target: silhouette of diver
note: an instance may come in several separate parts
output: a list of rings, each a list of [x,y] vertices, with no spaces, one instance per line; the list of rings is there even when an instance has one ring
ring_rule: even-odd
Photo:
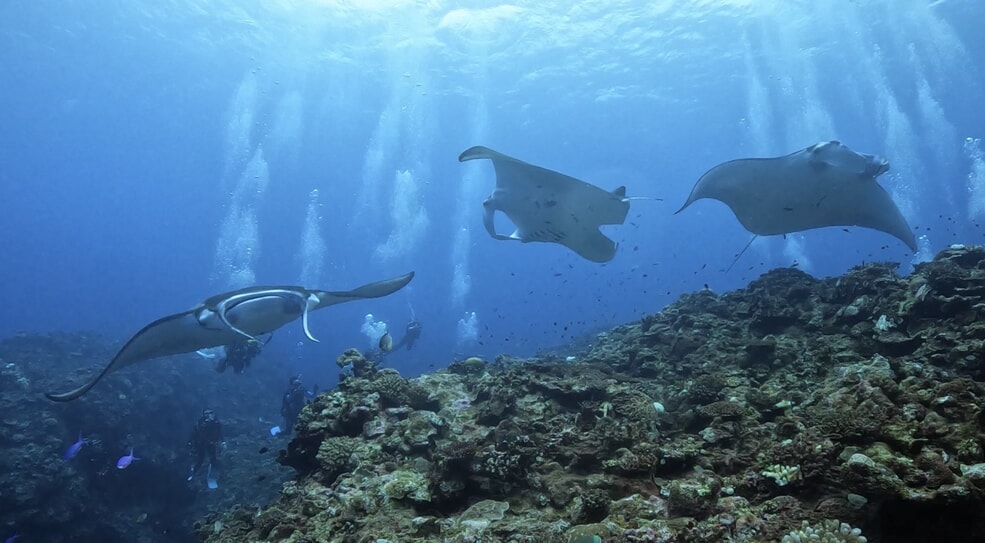
[[[241,374],[260,353],[272,339],[273,333],[263,342],[254,339],[246,339],[224,346],[224,356],[218,360],[215,365],[215,371],[220,373],[224,372],[226,368],[231,366],[233,370],[236,374]]]
[[[300,375],[290,377],[288,388],[282,397],[281,414],[284,419],[284,425],[278,433],[283,433],[288,434],[292,432],[301,411],[311,398],[317,395],[318,391],[317,383],[310,392],[301,382]]]
[[[206,408],[191,432],[188,442],[189,451],[194,461],[188,478],[189,482],[202,466],[207,455],[210,463],[210,471],[217,466],[217,453],[220,447],[225,448],[222,432],[222,426],[215,413],[212,409]]]
[[[422,330],[422,326],[420,322],[415,319],[410,321],[405,328],[405,334],[398,342],[393,345],[393,350],[396,350],[402,347],[406,347],[407,350],[411,350],[416,342],[420,337]]]

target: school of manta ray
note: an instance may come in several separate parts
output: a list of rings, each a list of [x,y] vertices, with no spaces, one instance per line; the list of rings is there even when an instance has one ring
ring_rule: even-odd
[[[742,226],[754,236],[780,235],[826,227],[862,227],[877,230],[897,238],[913,251],[917,249],[915,236],[893,199],[877,182],[878,177],[889,170],[889,162],[881,157],[856,152],[837,141],[826,141],[780,157],[735,159],[716,165],[699,178],[678,214],[700,199],[716,199],[727,205]],[[598,230],[603,225],[623,225],[632,200],[648,198],[628,197],[624,185],[609,191],[565,174],[528,163],[485,147],[477,146],[460,153],[459,162],[488,158],[493,164],[496,186],[483,204],[483,225],[492,238],[498,240],[561,244],[590,262],[603,263],[615,258],[617,244]],[[66,402],[82,397],[107,375],[140,362],[225,345],[241,339],[255,339],[300,318],[307,339],[317,341],[308,327],[309,312],[349,301],[385,297],[407,286],[415,275],[411,272],[399,277],[368,283],[348,291],[329,291],[296,286],[255,286],[213,296],[189,310],[159,318],[136,332],[102,370],[84,384],[66,392],[46,394],[51,401]],[[494,217],[497,211],[506,215],[516,227],[509,235],[496,232]]]

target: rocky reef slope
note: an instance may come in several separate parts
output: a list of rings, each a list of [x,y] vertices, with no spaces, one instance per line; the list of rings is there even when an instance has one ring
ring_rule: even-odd
[[[841,277],[819,280],[795,269],[772,270],[742,290],[721,295],[707,290],[687,295],[661,312],[598,336],[589,348],[572,357],[546,354],[532,359],[463,360],[442,371],[411,380],[375,367],[354,350],[344,353],[339,364],[352,363],[357,374],[304,409],[298,433],[278,460],[298,470],[298,479],[284,485],[279,500],[264,508],[237,508],[199,524],[199,537],[210,543],[248,541],[331,542],[534,542],[805,541],[985,541],[985,351],[985,249],[954,246],[902,278],[891,264],[864,264]]]
[[[50,541],[69,542],[117,541],[150,542],[194,541],[193,523],[210,511],[225,510],[237,503],[266,502],[274,499],[281,482],[292,472],[272,461],[272,453],[260,454],[258,450],[283,446],[283,440],[271,437],[258,417],[278,414],[280,389],[271,390],[264,382],[284,382],[273,360],[260,360],[244,375],[218,375],[197,355],[182,355],[111,376],[83,399],[65,404],[51,402],[42,395],[46,391],[61,390],[83,381],[103,367],[120,346],[94,334],[60,333],[47,335],[19,334],[0,343],[0,540],[18,534],[18,542]],[[223,422],[228,448],[220,457],[220,491],[206,491],[204,477],[186,482],[191,460],[186,445],[191,429],[205,406],[215,409]],[[125,470],[116,469],[116,461],[133,447],[138,460]],[[64,459],[62,454],[81,435],[86,441],[76,458]]]

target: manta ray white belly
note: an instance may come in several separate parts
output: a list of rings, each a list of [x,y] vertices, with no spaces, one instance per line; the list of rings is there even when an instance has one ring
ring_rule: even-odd
[[[309,332],[307,316],[310,310],[318,301],[317,296],[286,290],[272,291],[266,293],[233,297],[219,304],[215,309],[204,307],[198,311],[196,317],[201,325],[212,330],[229,330],[253,340],[258,335],[271,332],[302,316],[304,332],[311,341],[318,341]]]

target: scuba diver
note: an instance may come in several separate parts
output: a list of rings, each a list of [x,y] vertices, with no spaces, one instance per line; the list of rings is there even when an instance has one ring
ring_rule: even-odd
[[[300,375],[290,377],[288,389],[282,397],[281,414],[284,419],[284,426],[271,428],[271,434],[276,435],[280,433],[290,433],[293,429],[297,421],[299,414],[310,398],[314,397],[317,393],[318,388],[316,384],[312,391],[308,391],[301,382]]]
[[[215,371],[220,373],[224,372],[227,367],[231,366],[236,374],[242,374],[244,370],[248,367],[254,358],[260,354],[263,349],[271,340],[274,334],[270,334],[268,338],[262,342],[258,340],[245,338],[241,341],[224,346],[224,356],[217,361],[215,365]]]
[[[411,350],[421,334],[422,327],[419,321],[415,320],[411,320],[405,327],[405,333],[402,339],[394,344],[389,332],[385,332],[378,342],[378,346],[381,356],[405,346],[407,350]]]
[[[376,348],[373,348],[366,353],[365,357],[370,363],[370,367],[383,366],[386,361],[386,357],[395,350],[404,347],[408,350],[411,350],[416,342],[420,337],[422,329],[422,324],[413,318],[406,326],[404,335],[398,342],[394,342],[392,337],[389,332],[385,332],[379,339]],[[345,376],[346,367],[342,367]],[[348,369],[351,373],[352,368]]]
[[[213,467],[217,467],[217,453],[220,448],[224,450],[226,445],[222,435],[222,426],[212,409],[206,408],[192,430],[188,443],[190,453],[195,460],[187,480],[191,481],[204,462],[206,454],[210,460],[207,475],[207,481],[209,488],[217,488],[215,477],[212,472]]]
[[[416,342],[420,337],[422,330],[422,324],[418,321],[413,319],[405,326],[405,333],[402,339],[392,346],[394,350],[404,347],[408,350],[411,350]]]

